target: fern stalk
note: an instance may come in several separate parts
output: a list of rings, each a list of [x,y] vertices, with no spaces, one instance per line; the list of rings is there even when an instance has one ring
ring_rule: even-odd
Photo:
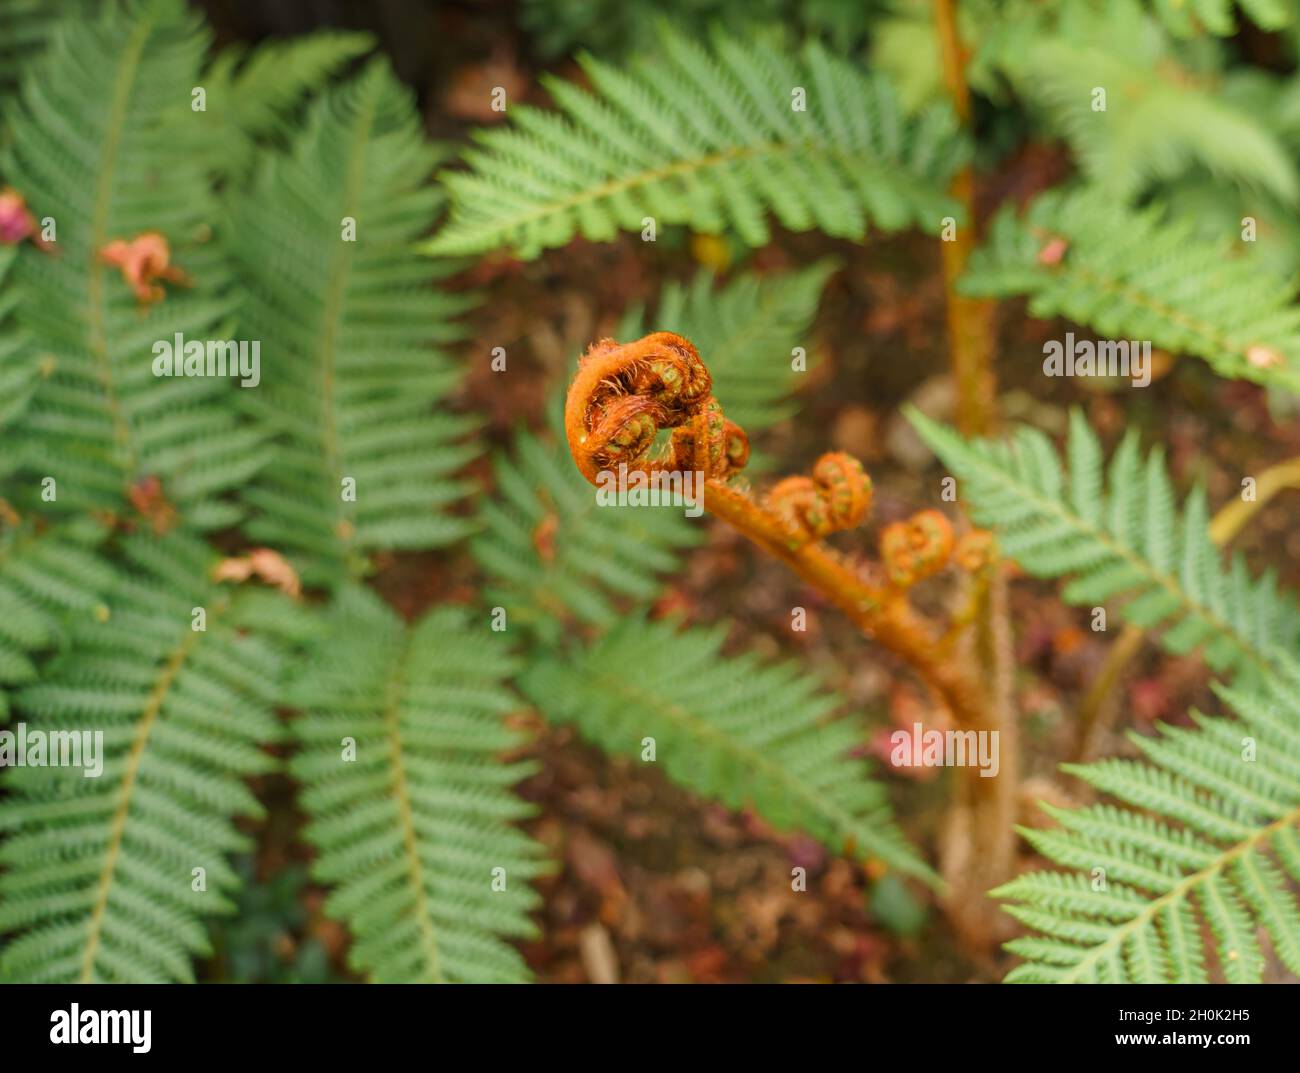
[[[1019,752],[1006,576],[997,571],[977,604],[973,621],[974,649],[983,677],[991,685],[976,728],[997,734],[1003,763],[997,779],[985,779],[977,768],[960,771],[957,794],[951,803],[944,843],[944,874],[954,889],[947,908],[967,947],[978,950],[986,946],[995,932],[996,908],[983,894],[1009,877],[1014,866],[1015,846],[1012,828],[1019,795]],[[994,303],[960,294],[956,286],[975,247],[976,213],[974,168],[968,161],[953,177],[951,192],[965,208],[965,219],[952,241],[941,241],[948,341],[956,393],[957,427],[969,435],[986,435],[996,421]],[[972,120],[971,98],[966,76],[966,50],[961,39],[954,0],[935,0],[934,11],[945,85],[962,127],[969,128]]]

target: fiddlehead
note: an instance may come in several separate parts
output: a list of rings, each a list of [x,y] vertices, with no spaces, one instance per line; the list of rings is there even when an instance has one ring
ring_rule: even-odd
[[[770,490],[765,501],[766,508],[780,518],[787,527],[796,546],[828,535],[833,532],[855,527],[865,519],[872,501],[872,482],[857,459],[840,452],[832,452],[820,456],[810,477],[794,476],[783,479]]]
[[[892,523],[883,529],[880,536],[880,554],[890,580],[896,586],[907,588],[943,570],[948,564],[953,553],[954,539],[952,525],[942,513],[932,509],[919,512],[906,521]]]
[[[706,480],[722,480],[747,464],[750,446],[742,429],[726,419],[712,392],[712,378],[691,342],[671,332],[656,332],[624,345],[607,338],[592,345],[580,360],[578,373],[568,393],[565,412],[566,435],[576,464],[588,480],[595,484],[600,473],[624,464],[628,471],[651,472],[666,470],[701,472]],[[650,457],[659,431],[673,429],[666,454]]]

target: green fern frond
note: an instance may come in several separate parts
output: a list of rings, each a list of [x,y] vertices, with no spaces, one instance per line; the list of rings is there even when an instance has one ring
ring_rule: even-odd
[[[222,174],[237,176],[246,173],[258,149],[258,140],[275,137],[278,142],[287,142],[296,125],[288,122],[305,98],[352,60],[370,50],[375,42],[367,33],[321,32],[302,37],[264,42],[249,50],[234,45],[219,52],[203,78],[207,96],[208,145],[218,154],[213,166]]]
[[[448,270],[411,251],[411,242],[431,226],[441,197],[426,181],[438,155],[424,140],[410,94],[378,59],[354,80],[330,91],[315,108],[290,157],[273,159],[252,189],[234,194],[227,240],[251,292],[240,317],[245,333],[262,341],[262,385],[242,394],[261,425],[280,434],[265,472],[244,495],[257,512],[246,529],[256,539],[293,553],[306,580],[331,583],[366,570],[366,554],[375,549],[414,549],[447,545],[465,535],[470,525],[446,512],[470,487],[454,474],[478,452],[462,441],[473,422],[438,407],[460,375],[439,347],[464,336],[452,319],[472,303],[469,297],[442,292],[433,286]],[[355,240],[342,232],[347,220],[355,221]]]
[[[1091,327],[1103,336],[1152,341],[1152,345],[1204,358],[1221,376],[1244,379],[1300,393],[1300,314],[1294,283],[1235,247],[1236,232],[1215,243],[1197,237],[1195,222],[1170,218],[1158,205],[1136,211],[1122,208],[1094,190],[1071,193],[1049,192],[1036,199],[1022,218],[1008,206],[994,220],[985,244],[973,254],[959,290],[971,296],[1002,297],[1026,293],[1030,314],[1043,319],[1061,315]],[[1056,237],[1067,244],[1058,264],[1042,264],[1039,254]]]
[[[1293,205],[1300,194],[1300,176],[1287,150],[1270,128],[1217,92],[1211,81],[1182,66],[1139,17],[1119,22],[1112,13],[1100,24],[1093,17],[1063,28],[1059,37],[1032,39],[1021,53],[1009,58],[1011,78],[1024,98],[1042,106],[1069,142],[1089,180],[1117,200],[1132,200],[1154,181],[1174,179],[1197,167],[1223,179],[1267,191]],[[1107,93],[1104,109],[1093,98],[1098,88]],[[1105,25],[1105,36],[1098,36],[1098,25]]]
[[[763,41],[716,36],[708,50],[665,26],[659,41],[661,52],[623,67],[585,57],[581,62],[595,92],[553,78],[546,83],[559,111],[511,105],[509,129],[478,132],[480,148],[464,154],[472,170],[444,175],[453,206],[450,220],[426,248],[430,253],[466,254],[508,246],[527,259],[580,235],[603,242],[622,230],[643,230],[646,217],[712,234],[732,228],[749,245],[763,245],[770,235],[768,213],[792,231],[819,228],[831,235],[861,238],[871,222],[888,231],[915,224],[933,232],[957,209],[945,192],[947,180],[966,152],[949,109],[936,109],[913,121],[904,116],[889,82],[830,55],[813,41],[794,56]],[[806,93],[806,110],[794,110],[799,89]]]
[[[1161,726],[1156,736],[1129,735],[1146,761],[1114,759],[1065,769],[1129,808],[1103,803],[1076,810],[1044,806],[1058,826],[1021,832],[1040,854],[1074,872],[1033,872],[995,889],[994,896],[1009,900],[1008,912],[1040,934],[1015,940],[1006,946],[1026,960],[1008,975],[1008,982],[1206,982],[1214,960],[1227,982],[1259,982],[1265,958],[1256,934],[1264,930],[1278,959],[1293,973],[1300,973],[1300,908],[1291,882],[1300,880],[1300,751],[1296,746],[1300,717],[1300,681],[1292,664],[1288,679],[1270,679],[1258,693],[1215,687],[1239,719],[1211,718],[1193,711],[1194,728]]]
[[[829,258],[794,272],[765,275],[745,272],[716,290],[711,273],[701,269],[687,286],[672,281],[663,288],[655,316],[648,316],[640,309],[629,310],[621,321],[615,338],[627,341],[656,330],[670,330],[691,340],[705,361],[713,378],[713,393],[722,401],[727,416],[752,433],[793,415],[797,407],[789,398],[805,374],[793,369],[793,347],[803,346],[809,372],[813,365],[813,348],[808,335],[825,283],[839,265]]]
[[[508,624],[524,626],[552,644],[564,637],[576,622],[604,629],[616,624],[627,602],[646,604],[662,590],[661,578],[679,568],[678,550],[697,544],[703,537],[678,507],[597,505],[596,490],[577,472],[558,426],[545,439],[523,428],[516,434],[511,454],[498,456],[494,469],[495,494],[479,504],[477,519],[483,530],[470,543],[475,557],[488,576],[485,602],[505,609]]]
[[[66,642],[68,622],[88,623],[103,619],[109,614],[103,598],[114,582],[114,572],[93,550],[105,535],[102,526],[93,521],[77,519],[49,528],[39,528],[27,521],[13,528],[0,524],[0,688],[28,684],[37,678],[36,654],[55,650]],[[0,722],[6,717],[7,707],[0,693]]]
[[[515,661],[483,615],[475,623],[464,608],[439,607],[409,629],[371,592],[348,586],[336,599],[333,637],[299,681],[295,701],[308,711],[293,723],[302,751],[292,762],[292,772],[306,784],[301,801],[313,819],[305,833],[321,852],[312,874],[335,887],[325,911],[348,925],[356,938],[350,952],[351,964],[378,982],[506,982],[527,979],[527,969],[517,952],[502,940],[535,934],[527,914],[539,901],[527,882],[546,869],[538,845],[510,823],[532,812],[509,788],[533,769],[529,764],[503,760],[500,755],[520,745],[520,735],[502,722],[519,701],[500,684],[516,669]]]
[[[4,776],[9,796],[0,815],[0,933],[16,933],[0,954],[0,978],[28,982],[161,982],[193,979],[191,956],[210,952],[202,917],[233,908],[227,894],[236,881],[226,855],[251,844],[232,824],[233,815],[261,816],[263,809],[242,778],[274,769],[276,761],[259,747],[281,735],[272,707],[279,701],[289,648],[307,637],[301,612],[269,590],[235,590],[208,580],[213,558],[204,545],[175,533],[164,541],[137,536],[124,544],[125,566],[109,597],[110,616],[102,621],[79,621],[70,626],[70,646],[39,681],[18,692],[15,707],[30,733],[102,734],[102,773],[92,778],[93,766],[14,766]]]
[[[94,0],[3,0],[0,4],[0,95],[9,95],[17,84],[22,65],[31,61],[39,56],[59,19],[70,14],[84,18],[94,6]]]
[[[221,494],[243,483],[259,466],[257,432],[239,423],[225,378],[158,378],[152,374],[152,345],[157,341],[223,339],[233,301],[227,268],[206,237],[216,217],[204,165],[201,121],[187,120],[190,89],[197,84],[208,39],[200,19],[178,2],[152,0],[107,6],[96,20],[59,22],[43,56],[25,69],[22,89],[8,117],[13,139],[0,161],[0,173],[27,198],[37,218],[54,217],[58,229],[56,255],[23,248],[15,274],[25,296],[17,314],[21,325],[51,356],[54,372],[41,383],[22,424],[29,453],[58,460],[48,471],[59,483],[54,510],[121,509],[127,488],[145,476],[160,479],[164,496],[194,528],[217,528],[238,521],[238,509]],[[194,290],[172,288],[165,299],[143,312],[118,270],[100,261],[100,251],[112,240],[129,240],[146,231],[161,231],[169,240],[173,261],[195,280]]]
[[[39,383],[41,368],[38,349],[18,324],[15,312],[21,301],[20,289],[14,281],[14,266],[18,257],[17,246],[0,246],[0,430],[13,423],[26,409]],[[20,446],[7,440],[0,448],[7,455]],[[11,460],[6,459],[0,466]]]
[[[883,787],[868,776],[867,764],[848,755],[862,741],[862,727],[852,720],[831,718],[843,703],[797,663],[763,664],[755,655],[723,656],[724,628],[679,630],[673,623],[648,621],[638,616],[626,619],[590,648],[560,661],[537,661],[521,676],[520,686],[549,720],[575,723],[581,732],[610,753],[641,757],[652,738],[656,761],[675,782],[736,809],[750,807],[779,829],[804,831],[837,853],[880,860],[901,872],[937,885],[938,880],[895,827]]]
[[[1121,596],[1128,599],[1119,612],[1126,620],[1142,628],[1163,627],[1161,642],[1168,651],[1181,654],[1200,646],[1207,664],[1220,672],[1277,673],[1282,654],[1300,648],[1300,607],[1278,588],[1273,572],[1252,580],[1239,553],[1226,566],[1208,534],[1209,513],[1204,489],[1194,488],[1180,512],[1159,447],[1142,459],[1135,434],[1128,435],[1115,453],[1104,478],[1101,446],[1080,411],[1072,412],[1065,470],[1046,435],[1023,426],[1009,442],[969,441],[911,409],[908,416],[928,444],[959,479],[962,496],[976,521],[997,531],[1001,551],[1035,577],[1071,577],[1062,594],[1070,604],[1100,606]]]

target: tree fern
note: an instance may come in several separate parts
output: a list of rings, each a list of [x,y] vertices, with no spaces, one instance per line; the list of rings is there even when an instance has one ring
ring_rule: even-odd
[[[102,526],[88,519],[77,519],[51,527],[42,527],[29,520],[15,525],[0,524],[0,689],[30,683],[37,677],[35,654],[53,651],[66,642],[70,624],[103,621],[109,613],[103,598],[113,582],[113,572],[93,551],[104,535]],[[8,708],[0,691],[0,721]]]
[[[322,852],[312,871],[318,879],[336,885],[325,910],[348,924],[354,935],[350,962],[377,981],[494,982],[524,979],[528,973],[518,954],[502,940],[533,934],[527,914],[537,900],[527,881],[542,870],[538,845],[508,823],[531,811],[509,789],[532,768],[524,763],[502,761],[500,754],[518,745],[521,737],[502,722],[518,702],[500,683],[516,669],[502,634],[491,632],[487,617],[452,607],[439,607],[408,630],[379,599],[363,589],[346,588],[337,599],[333,637],[300,681],[295,700],[308,711],[293,723],[302,749],[291,769],[306,785],[301,800],[312,818],[306,835]]]
[[[652,738],[657,761],[674,781],[735,808],[750,806],[780,830],[804,830],[835,852],[880,859],[903,873],[934,882],[933,874],[911,849],[893,823],[883,787],[869,778],[865,763],[849,758],[848,751],[861,742],[863,728],[854,721],[830,719],[842,702],[795,663],[763,665],[754,655],[722,656],[725,629],[678,629],[674,624],[629,617],[590,648],[563,660],[538,660],[521,676],[521,687],[549,720],[575,723],[583,734],[611,753],[641,756]]]
[[[1052,829],[1022,829],[1022,833],[1040,854],[1074,872],[1035,872],[1020,876],[992,893],[1011,902],[1007,910],[1039,934],[1011,941],[1007,948],[1027,959],[1007,977],[1010,982],[1205,982],[1215,963],[1228,982],[1259,982],[1264,960],[1257,932],[1264,930],[1277,957],[1294,973],[1300,973],[1300,906],[1288,881],[1300,881],[1300,752],[1296,745],[1300,711],[1294,667],[1290,679],[1271,679],[1260,692],[1217,689],[1240,719],[1212,718],[1193,712],[1195,728],[1161,727],[1158,736],[1129,735],[1147,761],[1114,759],[1065,769],[1129,807],[1105,803],[1072,810],[1043,806],[1058,823]]]
[[[58,227],[57,256],[23,249],[16,279],[24,292],[18,320],[50,355],[54,370],[35,395],[23,426],[36,455],[58,461],[40,472],[57,479],[56,508],[121,510],[126,492],[137,480],[152,476],[188,523],[201,529],[229,525],[239,514],[221,493],[245,481],[258,466],[257,433],[238,424],[229,383],[220,378],[155,378],[151,371],[151,344],[182,334],[193,341],[227,337],[232,300],[227,269],[205,236],[215,222],[198,121],[185,122],[192,87],[197,85],[207,39],[198,19],[170,0],[109,4],[94,22],[70,18],[58,25],[43,56],[25,69],[21,94],[8,118],[14,140],[0,161],[0,172],[27,197],[37,218],[52,216]],[[193,290],[176,289],[144,313],[117,270],[100,261],[100,251],[112,240],[129,240],[148,230],[165,234],[176,262],[197,282]]]
[[[236,880],[225,854],[250,845],[230,821],[234,815],[260,816],[263,810],[241,778],[273,769],[275,761],[258,746],[279,736],[272,707],[278,700],[288,646],[304,637],[302,614],[270,590],[236,591],[208,580],[213,558],[203,545],[175,533],[164,541],[133,537],[122,550],[127,564],[109,596],[110,616],[70,626],[71,645],[41,680],[18,693],[16,709],[33,730],[103,733],[103,772],[92,778],[76,767],[15,767],[5,775],[9,795],[0,823],[9,836],[0,846],[0,932],[18,932],[0,955],[0,978],[33,982],[86,981],[150,982],[192,979],[190,956],[209,951],[202,917],[232,908],[227,893]]]
[[[1234,247],[1237,231],[1215,243],[1196,238],[1194,222],[1170,218],[1158,205],[1141,210],[1123,209],[1095,191],[1070,193],[1050,192],[1037,198],[1022,218],[1006,208],[994,219],[986,244],[973,255],[960,289],[972,296],[1029,295],[1029,313],[1042,319],[1060,315],[1090,326],[1103,336],[1150,340],[1154,345],[1203,357],[1219,374],[1300,392],[1300,315],[1294,283]],[[1060,260],[1040,256],[1052,240],[1059,238],[1067,244]]]
[[[527,259],[578,236],[606,241],[622,230],[643,231],[646,217],[711,233],[731,228],[749,245],[763,245],[769,238],[768,212],[790,230],[820,229],[835,236],[862,237],[870,221],[889,231],[916,224],[936,232],[955,207],[944,192],[947,180],[965,153],[949,109],[933,110],[914,121],[905,118],[886,79],[867,74],[810,42],[795,58],[768,43],[716,36],[709,50],[664,27],[658,54],[620,67],[585,57],[582,64],[595,89],[591,94],[555,78],[546,82],[559,112],[512,104],[509,129],[479,132],[480,148],[464,154],[472,170],[444,176],[452,201],[452,218],[427,248],[432,252],[461,255],[510,245]],[[797,110],[799,90],[806,94],[806,110]]]
[[[245,331],[263,342],[263,382],[247,402],[263,426],[280,433],[270,466],[245,497],[257,510],[247,529],[254,538],[294,552],[307,580],[333,580],[364,570],[366,553],[377,548],[426,548],[447,544],[466,534],[468,524],[445,511],[468,490],[452,474],[477,452],[459,439],[473,423],[436,407],[459,376],[439,347],[464,335],[452,320],[471,300],[440,292],[431,285],[448,270],[410,251],[411,241],[431,225],[441,197],[426,181],[437,155],[424,141],[409,92],[398,85],[383,61],[374,61],[356,80],[329,91],[316,106],[290,157],[272,160],[251,190],[233,196],[228,241],[251,293],[241,316]],[[355,220],[355,241],[343,232]]]
[[[808,333],[827,279],[838,267],[834,261],[824,260],[799,271],[766,275],[745,272],[716,290],[709,272],[701,270],[687,286],[671,282],[663,288],[655,316],[647,316],[640,307],[627,311],[615,335],[620,340],[634,339],[655,330],[670,330],[691,339],[706,361],[713,379],[713,393],[724,402],[727,416],[751,432],[793,415],[797,407],[790,399],[805,373],[795,370],[792,349],[803,347],[807,370],[812,368],[814,347]]]
[[[1036,577],[1072,577],[1062,594],[1068,603],[1099,606],[1119,597],[1128,597],[1120,612],[1126,620],[1142,628],[1165,626],[1161,639],[1165,648],[1178,654],[1202,646],[1206,661],[1217,671],[1244,671],[1253,677],[1277,670],[1281,654],[1300,647],[1300,612],[1293,599],[1279,591],[1272,572],[1252,580],[1240,554],[1226,567],[1208,534],[1209,513],[1203,488],[1194,488],[1180,513],[1160,448],[1142,459],[1135,434],[1128,435],[1115,453],[1104,479],[1100,444],[1079,411],[1072,412],[1064,473],[1050,440],[1034,429],[1022,427],[1010,442],[970,442],[912,410],[909,417],[929,445],[961,480],[961,492],[975,520],[996,530],[1002,551]]]

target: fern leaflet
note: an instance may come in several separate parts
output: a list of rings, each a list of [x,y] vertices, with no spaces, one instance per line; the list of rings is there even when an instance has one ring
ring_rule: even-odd
[[[1300,754],[1295,745],[1300,718],[1300,679],[1293,664],[1288,679],[1271,679],[1258,693],[1215,687],[1240,719],[1212,718],[1193,712],[1195,728],[1161,727],[1157,736],[1129,735],[1148,762],[1115,759],[1064,769],[1130,807],[1106,803],[1070,810],[1043,805],[1059,826],[1021,831],[1040,854],[1076,872],[1036,872],[1023,875],[992,892],[1011,902],[1007,910],[1038,933],[1006,944],[1027,960],[1008,975],[1008,982],[1206,982],[1213,955],[1228,982],[1259,982],[1264,962],[1256,931],[1264,929],[1278,958],[1294,973],[1300,973],[1300,907],[1287,879],[1300,882]]]
[[[42,679],[17,693],[15,710],[40,732],[102,733],[102,774],[71,766],[15,766],[5,777],[10,796],[0,820],[8,836],[0,846],[0,932],[20,932],[0,953],[0,978],[33,982],[158,982],[192,980],[191,956],[210,952],[202,917],[233,908],[226,894],[237,881],[225,855],[251,844],[230,822],[234,815],[260,816],[263,810],[242,777],[271,770],[276,762],[258,747],[281,733],[273,712],[291,648],[307,635],[301,612],[269,590],[232,590],[208,580],[213,557],[203,545],[178,533],[164,540],[134,537],[122,548],[127,564],[108,597],[109,616],[71,624],[69,650],[53,662]]]
[[[752,654],[726,658],[721,653],[726,629],[686,629],[636,616],[626,619],[588,649],[561,661],[537,661],[521,677],[521,687],[549,720],[575,723],[583,734],[610,753],[640,756],[652,738],[656,757],[672,780],[734,808],[751,807],[780,830],[803,830],[835,852],[861,858],[875,857],[904,874],[939,882],[894,826],[883,787],[868,777],[865,764],[847,754],[860,741],[861,727],[852,720],[830,718],[842,703],[795,663],[765,665]]]
[[[665,26],[659,41],[663,51],[624,68],[587,57],[581,62],[596,91],[590,94],[556,78],[546,83],[560,111],[512,106],[510,129],[479,132],[480,148],[464,154],[472,170],[444,176],[452,201],[452,218],[426,248],[433,253],[465,255],[509,245],[526,259],[579,235],[609,241],[620,229],[642,231],[648,218],[713,234],[730,227],[749,245],[763,245],[769,238],[768,211],[790,230],[820,229],[835,236],[862,237],[870,221],[889,231],[915,224],[937,231],[943,217],[957,210],[945,193],[946,181],[965,153],[950,109],[936,109],[913,121],[904,116],[889,82],[837,59],[813,41],[796,58],[768,42],[716,36],[709,50]]]
[[[1114,455],[1104,479],[1100,444],[1079,411],[1072,412],[1067,450],[1068,471],[1063,472],[1054,447],[1042,433],[1024,426],[1009,443],[967,441],[912,409],[908,416],[925,440],[962,482],[962,493],[976,521],[996,530],[1003,552],[1036,577],[1072,576],[1062,595],[1069,604],[1100,605],[1121,595],[1129,598],[1121,612],[1126,620],[1144,629],[1164,625],[1163,647],[1180,654],[1202,645],[1206,662],[1217,671],[1242,671],[1252,676],[1277,671],[1281,654],[1300,646],[1300,608],[1280,590],[1272,573],[1251,580],[1240,554],[1225,568],[1208,532],[1209,513],[1203,488],[1194,488],[1180,514],[1159,448],[1142,460],[1135,434],[1127,436]]]
[[[971,296],[1029,295],[1028,312],[1041,319],[1061,315],[1091,327],[1104,336],[1151,340],[1154,345],[1202,357],[1222,376],[1245,379],[1300,394],[1300,315],[1294,283],[1234,248],[1229,239],[1213,243],[1197,237],[1192,220],[1171,219],[1158,205],[1140,210],[1123,209],[1093,190],[1075,193],[1048,192],[1034,201],[1022,220],[1008,207],[995,218],[985,245],[975,252],[959,288]],[[1058,237],[1068,245],[1058,263],[1044,263],[1041,253]]]
[[[327,912],[348,924],[355,935],[350,962],[379,982],[499,982],[525,979],[528,972],[517,952],[501,940],[534,934],[526,913],[538,902],[527,881],[545,869],[539,846],[509,823],[531,812],[509,789],[531,769],[528,764],[500,759],[521,740],[502,720],[518,703],[501,683],[516,667],[483,618],[476,626],[463,608],[439,607],[409,629],[370,591],[348,586],[336,598],[333,637],[299,681],[294,698],[308,711],[293,723],[302,748],[291,769],[306,785],[301,800],[312,818],[306,834],[322,853],[312,869],[318,879],[336,885],[326,904]]]
[[[259,466],[259,433],[239,423],[229,382],[221,377],[175,378],[153,376],[151,346],[157,341],[222,339],[234,302],[224,261],[205,237],[215,218],[199,120],[186,120],[191,88],[198,84],[207,38],[199,19],[171,0],[149,0],[108,6],[98,20],[82,22],[74,16],[57,25],[45,54],[25,68],[21,94],[9,118],[13,139],[0,163],[7,180],[27,197],[37,218],[54,215],[58,222],[57,256],[23,248],[16,271],[25,298],[19,309],[20,324],[49,351],[54,371],[41,384],[22,423],[28,452],[58,458],[56,509],[120,511],[127,489],[144,477],[155,477],[187,523],[200,529],[227,526],[238,520],[238,509],[221,495],[246,480]],[[147,231],[161,232],[169,241],[174,261],[198,284],[194,290],[174,290],[143,312],[117,270],[104,263],[99,254],[110,241],[128,241]]]
[[[279,433],[271,464],[244,496],[257,512],[246,529],[256,539],[293,552],[305,581],[332,583],[365,571],[367,552],[374,550],[443,546],[465,535],[469,524],[446,512],[469,488],[452,475],[477,452],[460,439],[473,422],[435,408],[460,375],[438,347],[463,337],[451,318],[471,302],[431,287],[447,270],[410,251],[411,240],[430,227],[440,196],[426,181],[437,155],[424,141],[412,101],[381,61],[375,60],[353,81],[331,90],[316,107],[290,158],[273,159],[251,191],[239,192],[232,207],[228,242],[252,292],[241,314],[246,331],[264,344],[264,383],[246,402],[262,426]],[[355,238],[342,232],[354,220]]]

